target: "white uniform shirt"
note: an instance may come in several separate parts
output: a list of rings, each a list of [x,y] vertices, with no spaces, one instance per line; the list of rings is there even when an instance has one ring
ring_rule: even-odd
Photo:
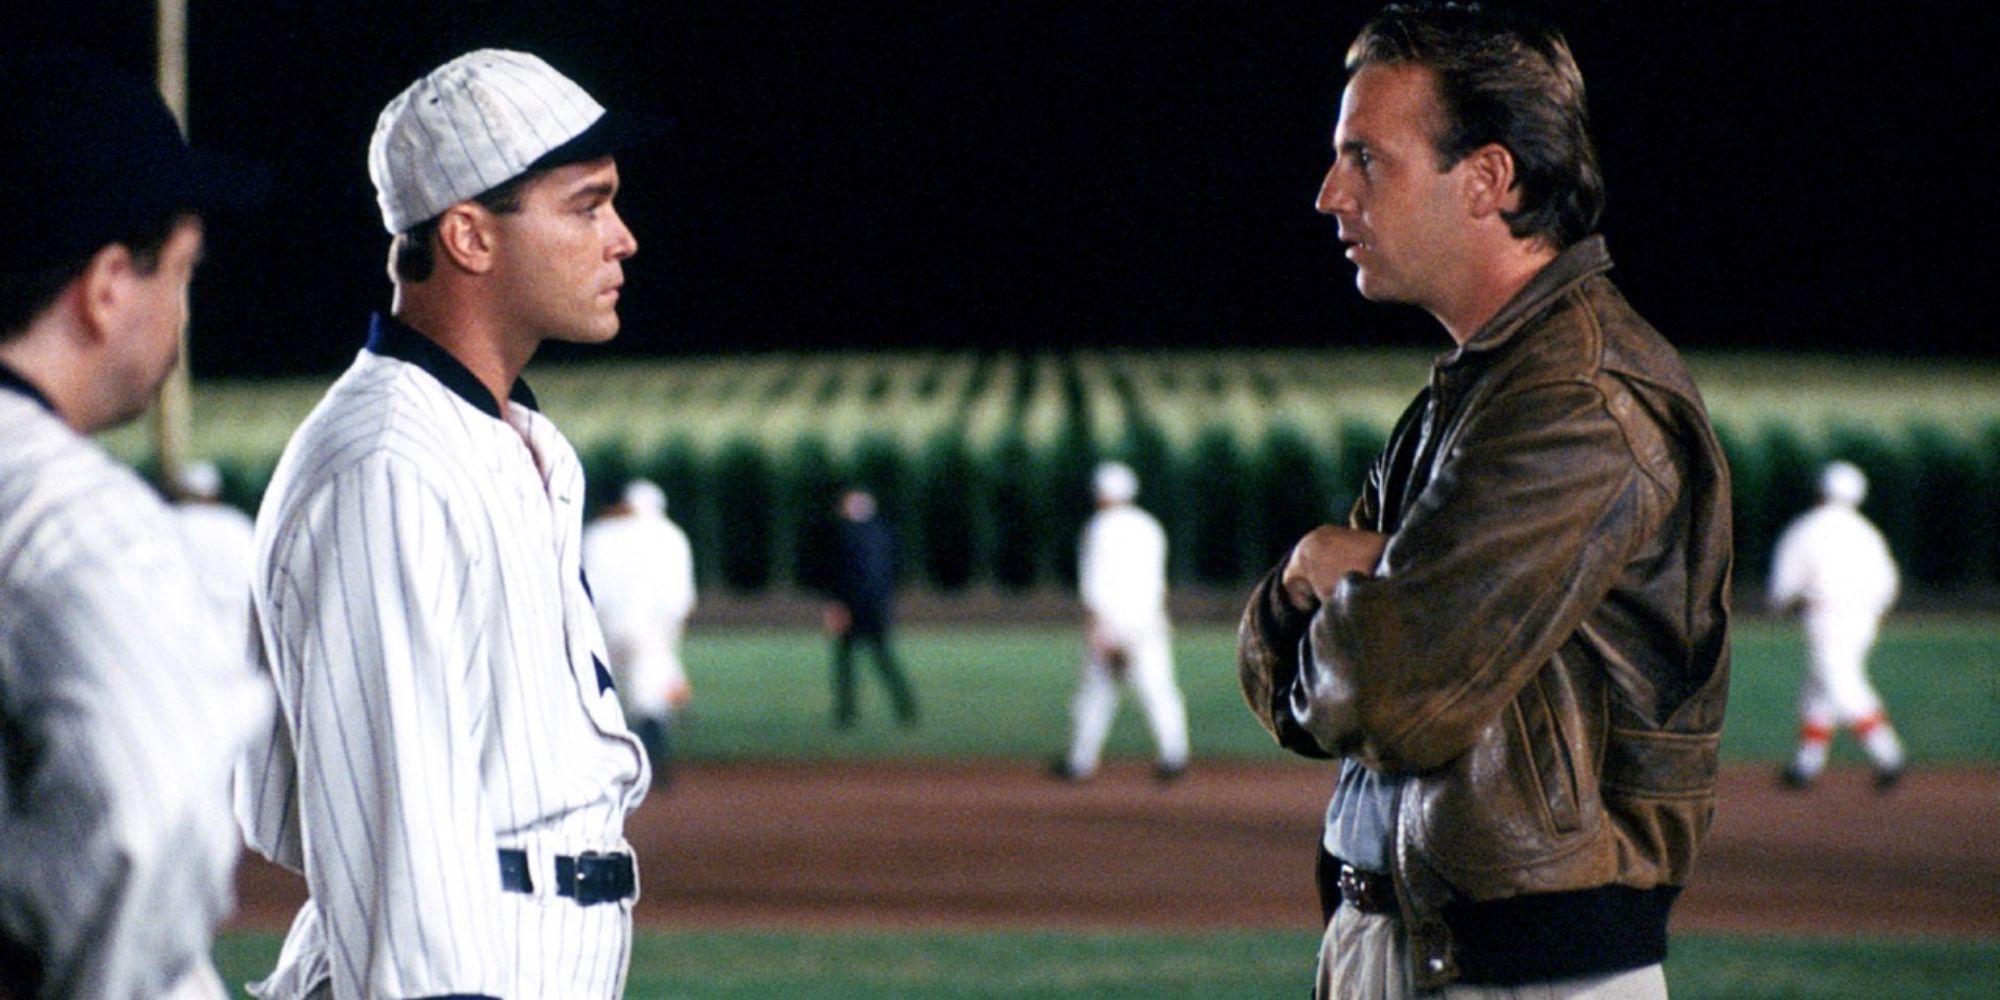
[[[207,602],[232,650],[247,648],[251,576],[255,560],[253,519],[236,508],[223,503],[187,501],[171,508],[188,544],[193,565]]]
[[[1166,627],[1166,580],[1167,538],[1159,522],[1143,509],[1127,504],[1102,509],[1087,523],[1080,543],[1079,588],[1084,607],[1113,633],[1126,634]]]
[[[259,515],[253,613],[281,702],[280,725],[246,763],[237,808],[252,847],[305,874],[311,896],[262,995],[299,997],[330,974],[336,996],[482,995],[524,1000],[541,994],[516,974],[613,955],[615,977],[566,994],[612,996],[622,983],[630,906],[582,907],[558,899],[539,909],[557,924],[538,934],[506,915],[524,912],[499,881],[498,849],[524,849],[538,885],[553,882],[551,856],[629,849],[621,834],[650,783],[644,752],[626,727],[604,663],[603,639],[583,586],[579,555],[584,480],[574,451],[549,421],[525,405],[520,386],[504,420],[471,373],[418,333],[380,316],[371,342],[297,431],[281,459]],[[596,941],[607,918],[626,940]]]
[[[691,548],[685,532],[666,517],[646,509],[597,519],[583,531],[583,565],[588,574],[596,607],[616,665],[640,683],[663,685],[660,691],[625,693],[629,699],[648,704],[664,695],[665,685],[685,684],[685,674],[676,650],[696,600]]]
[[[229,772],[246,741],[266,726],[272,708],[267,690],[213,626],[166,507],[143,482],[17,387],[0,387],[0,712],[9,736],[0,742],[0,927],[41,955],[46,995],[153,999],[209,956],[213,928],[229,911],[239,842],[229,814]]]
[[[1784,531],[1774,552],[1769,589],[1770,600],[1775,607],[1801,600],[1811,615],[1880,617],[1893,603],[1899,587],[1898,571],[1881,533],[1851,505],[1825,502],[1802,516]]]

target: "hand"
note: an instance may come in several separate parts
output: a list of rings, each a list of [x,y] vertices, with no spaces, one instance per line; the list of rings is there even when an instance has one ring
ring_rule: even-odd
[[[666,693],[666,698],[670,706],[676,709],[684,708],[692,699],[692,693],[690,685],[685,682],[677,682],[669,686]]]
[[[1372,575],[1386,545],[1389,536],[1379,533],[1330,524],[1321,526],[1304,537],[1295,547],[1281,575],[1281,580],[1288,602],[1299,611],[1312,611],[1326,601],[1341,578],[1351,572]]]
[[[846,634],[852,626],[852,615],[843,605],[828,605],[824,615],[824,623],[827,632],[835,636],[841,636]]]

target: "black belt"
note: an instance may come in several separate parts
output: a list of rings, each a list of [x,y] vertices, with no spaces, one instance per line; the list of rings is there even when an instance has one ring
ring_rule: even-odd
[[[636,896],[636,872],[632,856],[624,853],[586,852],[575,857],[555,856],[555,891],[558,896],[574,899],[579,905],[620,902]],[[498,853],[502,887],[507,891],[533,895],[535,888],[526,852],[519,849],[500,849]]]
[[[1355,907],[1360,912],[1374,914],[1396,913],[1398,909],[1393,879],[1389,874],[1364,871],[1342,862],[1339,867],[1338,886],[1343,904]]]
[[[1376,914],[1396,914],[1398,910],[1393,879],[1389,874],[1362,870],[1332,856],[1321,848],[1316,871],[1322,903],[1323,917],[1330,919],[1334,908],[1339,905],[1348,905],[1363,913]]]

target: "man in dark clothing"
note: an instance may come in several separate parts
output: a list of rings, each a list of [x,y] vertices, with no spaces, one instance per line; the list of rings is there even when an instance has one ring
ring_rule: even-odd
[[[864,643],[871,648],[876,667],[886,685],[900,723],[913,726],[918,718],[914,694],[888,643],[896,578],[896,544],[892,528],[878,517],[875,497],[864,489],[850,489],[841,496],[836,538],[837,561],[832,574],[833,594],[837,603],[826,610],[826,629],[836,637],[833,668],[834,722],[839,729],[853,726],[856,710],[853,659],[856,645]]]

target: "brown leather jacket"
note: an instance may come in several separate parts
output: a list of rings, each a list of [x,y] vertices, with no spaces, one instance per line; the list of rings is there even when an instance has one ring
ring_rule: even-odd
[[[1683,885],[1712,817],[1727,680],[1731,528],[1728,472],[1702,402],[1679,357],[1603,276],[1611,261],[1599,236],[1566,249],[1464,346],[1437,361],[1431,383],[1400,421],[1353,511],[1350,524],[1391,536],[1374,576],[1349,575],[1314,614],[1289,607],[1273,573],[1255,590],[1239,630],[1240,683],[1253,712],[1283,745],[1310,756],[1351,756],[1376,771],[1410,776],[1398,803],[1394,872],[1419,988],[1459,978],[1446,906],[1613,885],[1645,890]],[[1657,914],[1662,948],[1670,888]]]

